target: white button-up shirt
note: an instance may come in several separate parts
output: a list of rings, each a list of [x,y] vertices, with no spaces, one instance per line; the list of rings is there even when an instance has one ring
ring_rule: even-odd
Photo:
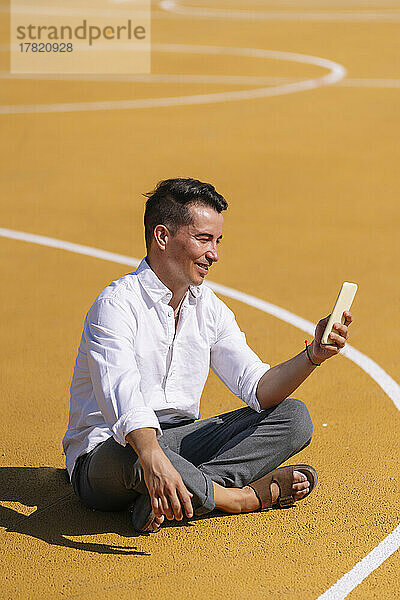
[[[236,322],[233,312],[204,284],[190,287],[182,303],[176,332],[173,308],[168,304],[173,294],[158,278],[144,258],[137,270],[113,282],[101,292],[87,314],[72,379],[69,424],[62,443],[70,476],[77,458],[111,436],[122,445],[126,445],[125,435],[136,429],[147,427],[155,428],[158,436],[162,434],[160,423],[198,419],[200,399],[210,368],[236,396],[257,411],[261,410],[256,395],[257,382],[269,368],[250,348]]]

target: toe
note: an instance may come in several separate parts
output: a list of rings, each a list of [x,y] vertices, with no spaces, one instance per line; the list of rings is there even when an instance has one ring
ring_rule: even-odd
[[[301,499],[304,498],[307,493],[307,490],[302,490],[295,492],[293,498],[294,496],[294,500],[296,501]]]
[[[292,487],[293,491],[293,497],[295,501],[299,500],[305,497],[309,493],[310,483],[307,478],[305,474],[298,471],[294,471],[293,478],[293,483]]]
[[[308,490],[309,486],[310,485],[308,480],[305,481],[296,483],[295,482],[292,486],[293,490],[298,491],[304,490]]]
[[[293,479],[294,483],[303,482],[303,481],[307,481],[307,478],[305,474],[299,471],[294,471],[293,474]]]

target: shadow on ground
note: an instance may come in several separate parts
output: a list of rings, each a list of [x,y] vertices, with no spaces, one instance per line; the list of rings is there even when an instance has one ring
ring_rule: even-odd
[[[126,538],[154,535],[136,533],[132,527],[129,511],[107,512],[91,510],[80,503],[73,491],[66,470],[48,467],[2,467],[0,471],[0,527],[6,528],[3,533],[13,532],[33,537],[44,541],[51,545],[62,546],[102,554],[139,555],[150,557],[150,553],[139,551],[133,546],[120,546],[101,543],[73,540],[68,537],[114,533]],[[204,519],[227,518],[233,516],[215,509],[212,513],[180,521],[164,521],[163,528],[193,527],[195,521]],[[12,508],[1,505],[1,502],[20,503],[28,513],[30,507],[37,507],[31,514],[26,515]]]
[[[101,543],[85,542],[70,539],[65,536],[82,536],[109,533],[116,533],[123,537],[130,538],[134,537],[129,512],[106,512],[92,511],[81,504],[74,494],[65,469],[59,469],[48,467],[2,467],[0,471],[0,501],[20,503],[26,507],[38,507],[28,516],[11,508],[0,505],[0,527],[5,527],[4,536],[9,532],[15,532],[43,540],[48,544],[104,554],[138,555],[149,556],[149,553],[137,551],[134,546],[119,546]]]

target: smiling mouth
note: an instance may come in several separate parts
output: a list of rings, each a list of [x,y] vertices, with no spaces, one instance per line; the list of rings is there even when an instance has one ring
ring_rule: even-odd
[[[198,267],[201,274],[205,275],[207,274],[209,269],[209,265],[207,264],[199,263],[195,263],[197,267]]]

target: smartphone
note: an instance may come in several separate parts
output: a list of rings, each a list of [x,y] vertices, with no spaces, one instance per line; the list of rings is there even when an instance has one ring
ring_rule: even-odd
[[[334,323],[339,322],[344,323],[343,312],[350,310],[353,301],[358,288],[357,284],[354,283],[344,282],[341,288],[338,296],[327,324],[321,340],[321,344],[326,345],[335,345],[334,341],[328,340],[328,337],[332,330]]]

